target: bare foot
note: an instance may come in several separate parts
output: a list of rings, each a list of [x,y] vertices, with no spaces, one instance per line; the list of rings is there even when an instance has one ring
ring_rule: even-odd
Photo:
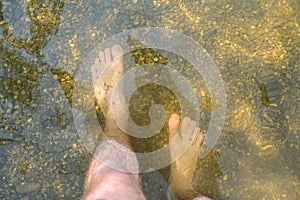
[[[123,63],[122,48],[118,45],[114,45],[111,49],[107,49],[99,52],[99,57],[95,60],[95,64],[91,67],[92,73],[92,78],[94,86],[97,103],[101,108],[105,115],[106,125],[104,132],[108,139],[100,140],[94,151],[86,176],[85,183],[85,190],[82,199],[122,199],[126,200],[137,199],[135,200],[145,199],[140,186],[140,180],[137,173],[129,173],[132,172],[138,172],[138,162],[136,157],[132,150],[132,147],[129,136],[121,130],[119,128],[115,121],[112,110],[113,105],[120,116],[126,120],[127,115],[124,115],[124,111],[125,101],[122,89],[117,91],[116,95],[112,94],[114,89],[121,78],[123,74]]]
[[[196,122],[187,117],[183,117],[182,124],[179,131],[180,117],[176,114],[171,114],[169,121],[169,139],[171,140],[177,134],[179,134],[179,141],[174,144],[170,145],[170,153],[172,158],[176,158],[176,155],[183,149],[187,149],[180,157],[171,164],[170,178],[169,180],[172,191],[176,194],[184,193],[188,191],[192,191],[195,192],[192,186],[192,181],[194,173],[197,163],[199,153],[202,141],[204,136],[196,126]],[[188,148],[186,145],[190,145]]]
[[[105,49],[104,51],[100,51],[98,56],[95,60],[95,62],[91,69],[92,79],[94,87],[95,95],[97,103],[101,108],[104,114],[106,124],[104,132],[108,138],[115,140],[131,149],[131,146],[129,138],[119,127],[115,120],[115,116],[113,114],[113,106],[118,115],[122,121],[118,123],[127,124],[127,116],[126,109],[123,107],[127,105],[126,104],[123,92],[123,86],[120,80],[123,74],[123,51],[121,45],[115,45],[110,49]],[[116,95],[113,95],[113,91],[117,85],[119,86]]]
[[[122,106],[125,105],[125,100],[124,98],[122,84],[119,83],[120,89],[118,93],[114,97],[112,100],[112,93],[113,89],[117,86],[117,84],[120,80],[123,74],[124,69],[123,68],[123,51],[120,45],[115,45],[110,49],[108,48],[103,51],[100,51],[98,56],[95,60],[95,62],[91,69],[92,81],[94,86],[95,96],[98,104],[101,108],[104,113],[105,117],[109,120],[113,119],[112,112],[112,108],[110,103],[113,101],[116,102],[122,102],[123,104],[116,108],[122,112]]]

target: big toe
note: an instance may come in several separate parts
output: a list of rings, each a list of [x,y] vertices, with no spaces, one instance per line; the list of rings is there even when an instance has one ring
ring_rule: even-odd
[[[120,79],[123,73],[123,51],[121,46],[119,45],[114,45],[111,50],[112,56],[114,61],[113,66],[114,70],[115,70],[114,74],[113,79],[116,80]]]
[[[194,135],[195,137],[193,142],[195,145],[198,150],[201,146],[204,139],[204,136],[202,132],[201,133],[199,128],[196,128],[194,131]]]
[[[175,136],[178,131],[180,120],[180,119],[179,115],[174,113],[174,114],[171,115],[168,122],[169,128],[169,136],[171,140],[174,136]]]

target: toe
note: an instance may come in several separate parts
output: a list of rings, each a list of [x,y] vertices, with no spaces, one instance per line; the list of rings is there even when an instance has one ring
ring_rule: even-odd
[[[96,66],[100,65],[100,58],[97,57],[94,62],[94,63]]]
[[[123,73],[123,54],[122,47],[119,45],[114,45],[111,50],[112,50],[112,56],[114,61],[113,65],[114,71],[115,69],[114,78],[112,79],[116,79],[119,80]]]
[[[196,137],[194,143],[198,149],[199,148],[200,148],[201,145],[203,141],[204,137],[203,133],[201,133],[199,128],[196,128],[194,133]]]
[[[98,78],[98,75],[97,66],[95,63],[93,66],[92,64],[91,70],[92,80],[93,84],[97,84],[98,80],[97,82]]]
[[[111,52],[109,48],[106,48],[104,52],[105,56],[105,62],[107,63],[111,62]]]
[[[122,56],[123,52],[122,47],[119,45],[114,45],[112,48],[112,54],[113,58],[118,58],[116,57]]]
[[[187,128],[188,130],[189,124],[191,120],[189,117],[184,117],[182,121],[181,127],[181,131],[186,132]]]
[[[174,137],[178,131],[179,123],[180,123],[180,119],[179,115],[174,113],[174,114],[171,115],[168,122],[169,128],[169,137],[170,139]]]
[[[94,63],[91,68],[92,82],[95,84],[99,83],[98,82],[99,77],[101,69],[101,58],[97,57],[94,62]],[[99,53],[99,57],[100,55],[102,53]],[[104,55],[102,51],[103,57]]]
[[[99,59],[98,59],[101,63],[105,63],[105,56],[103,51],[100,51],[99,54]]]
[[[187,130],[185,132],[187,133],[185,133],[187,137],[189,137],[193,136],[195,130],[196,130],[195,126],[196,128],[196,122],[191,120],[190,119],[188,126],[188,128],[184,130]]]

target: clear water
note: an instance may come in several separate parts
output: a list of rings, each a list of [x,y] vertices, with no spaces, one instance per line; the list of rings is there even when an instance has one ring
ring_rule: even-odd
[[[125,30],[142,27],[156,27],[172,29],[189,36],[205,48],[216,64],[221,74],[226,92],[227,104],[224,128],[213,151],[204,159],[200,159],[194,177],[194,187],[202,193],[215,199],[299,199],[300,134],[300,65],[299,61],[300,31],[300,5],[297,0],[239,1],[230,0],[222,1],[180,1],[162,0],[148,1],[144,0],[84,1],[16,1],[0,0],[0,37],[1,43],[0,50],[0,175],[0,199],[79,199],[82,193],[84,177],[90,157],[75,127],[71,108],[75,74],[83,60],[93,48],[110,37]],[[174,68],[189,79],[199,100],[201,119],[199,125],[203,131],[209,126],[210,115],[217,100],[209,94],[201,76],[195,73],[191,64],[168,52],[150,49],[133,51],[125,56],[130,65],[140,66],[144,64],[170,62]],[[131,116],[138,125],[149,124],[148,109],[155,103],[163,105],[168,114],[175,112],[180,113],[180,106],[173,101],[174,95],[168,89],[154,85],[141,87],[130,101]],[[157,135],[145,140],[134,139],[135,147],[139,152],[152,151],[169,143],[165,126]],[[158,170],[167,179],[169,175],[169,167]],[[135,45],[135,41],[129,41],[130,45]],[[192,111],[183,115],[193,115]],[[85,101],[94,101],[92,97]],[[100,116],[101,124],[104,119]]]

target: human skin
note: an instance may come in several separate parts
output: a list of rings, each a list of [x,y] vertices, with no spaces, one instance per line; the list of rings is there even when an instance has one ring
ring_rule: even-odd
[[[97,104],[100,106],[105,116],[106,125],[104,131],[106,138],[102,138],[97,145],[95,149],[87,171],[82,199],[85,200],[109,199],[136,200],[142,200],[146,199],[142,191],[138,171],[138,161],[133,151],[133,147],[130,139],[127,134],[122,131],[115,122],[110,102],[112,94],[112,89],[120,79],[123,74],[123,63],[122,48],[118,45],[114,45],[111,49],[107,49],[100,51],[91,70]],[[172,114],[169,119],[168,123],[169,127],[169,138],[172,139],[176,134],[180,134],[181,140],[174,146],[170,146],[171,157],[175,156],[176,152],[187,144],[186,142],[192,139],[191,145],[183,155],[177,159],[171,165],[170,188],[175,194],[178,200],[191,199],[204,200],[208,200],[209,198],[201,196],[198,192],[194,190],[191,183],[194,171],[196,167],[198,153],[204,136],[196,126],[196,122],[187,117],[183,117],[181,124],[183,125],[179,128],[180,118],[178,114]],[[114,108],[121,117],[126,122],[126,115],[123,108],[125,104],[124,96],[121,90],[114,98],[114,102],[118,102]],[[111,78],[107,80],[100,79],[101,71],[109,64],[107,71]]]

